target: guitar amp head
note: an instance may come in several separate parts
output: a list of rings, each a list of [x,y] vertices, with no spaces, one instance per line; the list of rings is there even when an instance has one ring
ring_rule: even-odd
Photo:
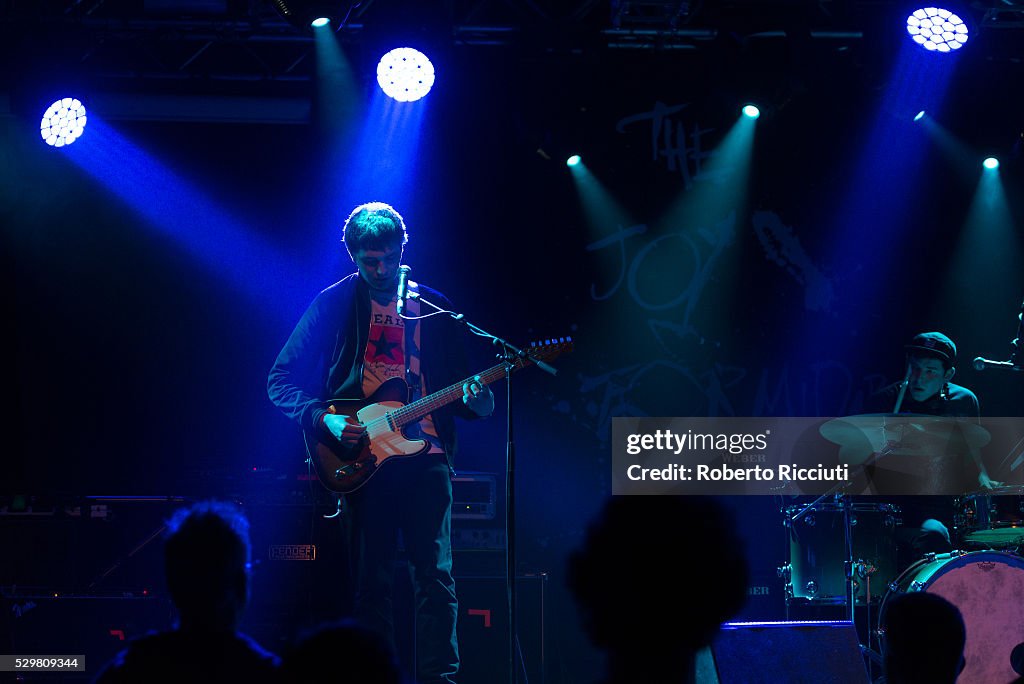
[[[452,519],[494,520],[496,511],[496,486],[497,476],[491,473],[471,472],[463,472],[452,478],[452,491],[453,495],[452,514]]]

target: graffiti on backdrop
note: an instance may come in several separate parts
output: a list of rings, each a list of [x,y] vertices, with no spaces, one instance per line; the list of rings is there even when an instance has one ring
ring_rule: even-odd
[[[836,288],[834,283],[809,256],[800,241],[793,227],[784,224],[778,215],[771,211],[755,211],[751,218],[754,231],[768,260],[776,264],[792,277],[804,290],[804,306],[808,311],[835,315],[834,305],[836,298]]]
[[[693,311],[705,289],[718,262],[726,249],[736,240],[736,215],[734,210],[712,227],[702,227],[693,232],[679,229],[651,237],[639,237],[647,235],[648,227],[642,224],[625,227],[619,226],[613,234],[586,245],[586,251],[597,252],[611,249],[618,257],[618,267],[613,284],[603,291],[599,291],[597,284],[591,283],[591,298],[595,301],[608,300],[620,291],[623,285],[632,301],[643,309],[650,311],[673,309],[684,305],[683,322],[688,325]],[[645,260],[660,251],[675,247],[681,256],[669,285],[658,290],[660,301],[655,301],[639,290],[638,277],[643,271]]]
[[[749,415],[821,415],[827,406],[836,415],[861,407],[864,396],[878,386],[877,378],[867,377],[855,381],[849,368],[837,362],[823,362],[812,366],[802,375],[788,369],[761,369],[753,396],[749,390],[753,379],[748,368],[721,361],[694,361],[708,354],[692,352],[717,348],[714,342],[706,339],[692,317],[723,254],[738,236],[735,210],[713,226],[685,232],[680,229],[652,236],[646,223],[618,227],[615,233],[590,243],[585,249],[594,253],[610,250],[618,263],[613,278],[605,288],[591,282],[590,297],[600,303],[623,293],[643,311],[662,313],[645,321],[662,351],[661,357],[642,363],[625,364],[606,372],[579,376],[579,391],[573,399],[557,401],[552,407],[579,422],[605,445],[610,438],[611,416],[664,416],[678,411],[680,415],[735,416],[738,409]],[[720,180],[707,174],[706,161],[714,155],[705,145],[706,136],[715,130],[681,120],[688,104],[670,105],[657,101],[651,110],[622,118],[615,127],[619,134],[642,122],[650,125],[650,152],[653,161],[663,161],[669,171],[681,173],[687,190],[696,180]],[[835,285],[805,251],[795,231],[772,212],[756,212],[753,227],[767,257],[803,286],[806,309],[830,314],[835,298]],[[679,248],[679,270],[655,298],[640,290],[638,277],[647,258],[665,248]],[[673,386],[672,396],[687,398],[678,402],[651,388]],[[663,318],[665,312],[682,308],[678,316]],[[723,168],[722,179],[730,172]]]
[[[601,447],[608,447],[611,437],[611,418],[618,416],[651,417],[671,415],[721,417],[744,415],[751,416],[844,416],[862,413],[867,397],[882,387],[887,380],[879,374],[856,375],[847,365],[835,360],[826,360],[795,369],[786,364],[779,367],[764,367],[756,371],[722,362],[690,365],[678,360],[658,359],[647,362],[627,364],[606,372],[578,375],[578,388],[570,398],[563,398],[552,403],[552,410],[567,416],[580,427],[596,437]],[[752,395],[749,389],[752,384],[756,387]]]
[[[712,157],[715,152],[705,148],[704,137],[717,130],[713,128],[702,128],[696,121],[689,126],[677,115],[688,107],[688,104],[670,105],[657,101],[651,110],[626,116],[617,122],[615,129],[619,134],[626,133],[627,128],[636,124],[649,123],[652,161],[663,160],[669,172],[681,174],[685,188],[689,189],[695,180],[716,180],[707,175],[703,162]],[[724,168],[722,173],[729,173]]]
[[[866,396],[881,386],[881,378],[875,375],[856,378],[848,367],[836,361],[822,361],[797,372],[788,367],[763,369],[753,374],[747,367],[712,358],[718,345],[703,335],[693,315],[725,250],[735,241],[737,229],[735,212],[716,224],[692,232],[675,231],[651,237],[647,225],[619,226],[614,234],[588,244],[587,251],[611,250],[616,259],[615,275],[606,288],[591,282],[591,298],[598,302],[624,295],[641,310],[660,315],[647,318],[645,324],[659,348],[658,358],[646,362],[625,364],[605,372],[580,376],[576,400],[561,400],[552,405],[556,411],[570,415],[604,444],[610,439],[611,416],[698,415],[702,416],[769,415],[843,415],[859,411]],[[829,311],[835,297],[833,285],[807,255],[793,231],[770,212],[760,212],[755,227],[766,253],[805,288],[807,309]],[[678,271],[654,301],[637,286],[646,259],[657,250],[682,245]],[[661,388],[673,387],[669,397]],[[668,309],[679,314],[665,317]]]

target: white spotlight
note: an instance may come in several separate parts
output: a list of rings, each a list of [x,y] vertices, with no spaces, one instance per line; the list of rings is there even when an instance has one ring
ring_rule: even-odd
[[[907,17],[906,26],[907,31],[913,41],[930,51],[948,53],[959,49],[968,41],[968,28],[964,21],[957,15],[945,9],[933,7],[925,7],[917,10]]]
[[[87,121],[86,111],[82,103],[76,98],[64,98],[53,103],[45,112],[40,123],[40,133],[43,140],[49,145],[57,147],[62,147],[70,144],[82,135]]]
[[[429,59],[422,53],[412,48],[405,47],[391,50],[380,59],[377,70],[377,80],[384,93],[395,100],[406,102],[418,100],[428,94],[435,80],[434,68]]]

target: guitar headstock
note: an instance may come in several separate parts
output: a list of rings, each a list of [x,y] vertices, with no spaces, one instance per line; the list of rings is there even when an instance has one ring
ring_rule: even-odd
[[[529,359],[547,362],[552,360],[565,353],[573,350],[574,343],[571,337],[562,337],[532,342],[524,351]]]

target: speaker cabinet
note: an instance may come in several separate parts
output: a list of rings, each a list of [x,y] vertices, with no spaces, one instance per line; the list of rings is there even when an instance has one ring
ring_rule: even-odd
[[[2,605],[3,617],[0,621],[0,632],[6,631],[10,637],[0,640],[0,650],[9,654],[38,655],[85,655],[85,672],[66,673],[62,681],[91,681],[108,661],[127,645],[127,641],[153,631],[167,630],[172,624],[173,616],[170,601],[164,597],[140,596],[68,596],[55,592],[48,594],[13,593],[5,589]],[[46,674],[38,678],[57,682],[58,675]]]
[[[850,622],[767,622],[763,623],[726,623],[709,649],[702,650],[697,659],[697,681],[701,684],[774,684],[781,682],[796,684],[868,684],[869,680],[866,665],[861,652],[854,625]]]
[[[459,601],[458,630],[461,664],[459,681],[470,683],[509,684],[508,669],[508,604],[505,578],[497,576],[473,577],[456,577],[456,589]],[[517,627],[522,663],[516,667],[525,669],[528,680],[519,675],[519,681],[528,681],[532,684],[543,684],[545,680],[546,646],[545,606],[547,574],[518,576],[516,585]]]
[[[267,649],[280,654],[287,651],[296,635],[323,622],[337,619],[351,613],[351,596],[340,519],[324,519],[324,511],[312,505],[260,505],[245,506],[245,512],[249,518],[252,549],[252,568],[250,603],[243,617],[242,630]]]

